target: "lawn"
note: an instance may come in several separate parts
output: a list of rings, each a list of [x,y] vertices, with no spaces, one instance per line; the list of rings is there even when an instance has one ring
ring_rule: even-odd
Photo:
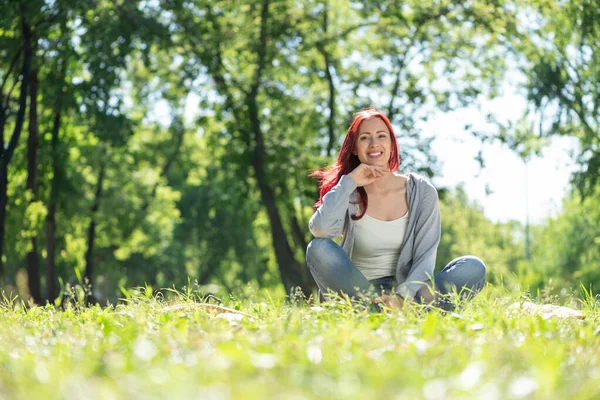
[[[558,305],[565,305],[582,310],[586,319],[549,317],[532,314],[523,309],[507,312],[511,304],[524,300],[524,296],[489,286],[479,296],[453,313],[413,308],[385,313],[372,313],[341,300],[319,305],[288,301],[267,291],[250,290],[243,294],[209,302],[235,311],[230,312],[182,294],[167,299],[137,294],[130,296],[126,303],[104,308],[71,306],[65,310],[51,306],[27,308],[5,299],[0,309],[0,398],[11,399],[293,399],[316,398],[397,399],[507,399],[516,398],[553,399],[600,399],[599,314],[597,299],[587,294],[582,302],[573,295],[543,299]]]

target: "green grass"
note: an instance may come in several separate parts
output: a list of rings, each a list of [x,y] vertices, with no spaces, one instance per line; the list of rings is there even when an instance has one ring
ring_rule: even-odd
[[[598,324],[600,314],[595,299],[588,295],[585,302],[576,301],[573,297],[553,298],[554,303],[583,309],[586,320],[544,318],[523,313],[507,315],[506,308],[520,297],[490,287],[456,313],[444,315],[438,310],[428,311],[410,309],[383,314],[373,314],[339,301],[313,308],[303,303],[290,303],[265,291],[254,291],[239,298],[228,298],[221,304],[250,314],[238,321],[217,317],[183,295],[167,300],[140,295],[131,297],[128,304],[105,308],[101,307],[58,309],[53,306],[25,308],[7,300],[0,309],[0,398],[15,399],[179,399],[300,399],[304,398],[409,399],[499,399],[522,398],[547,399],[600,399],[600,372]]]

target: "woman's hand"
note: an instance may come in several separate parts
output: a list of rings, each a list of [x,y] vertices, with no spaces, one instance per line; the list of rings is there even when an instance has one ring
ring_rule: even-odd
[[[404,299],[401,296],[397,295],[383,295],[379,297],[374,299],[373,302],[374,303],[378,304],[382,304],[388,308],[402,308],[404,303]]]
[[[361,163],[348,175],[353,178],[353,179],[359,187],[367,185],[383,177],[386,172],[391,172],[387,169],[382,167],[369,165],[367,164]]]

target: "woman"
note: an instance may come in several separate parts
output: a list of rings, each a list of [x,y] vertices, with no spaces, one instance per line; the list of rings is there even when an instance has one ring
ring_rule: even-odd
[[[320,199],[315,205],[316,211],[310,220],[309,227],[315,238],[308,246],[306,256],[307,264],[322,294],[331,290],[357,298],[360,293],[375,294],[374,302],[393,308],[401,307],[406,300],[427,303],[435,301],[444,309],[450,309],[451,305],[442,295],[450,293],[455,289],[461,294],[474,294],[482,289],[485,283],[486,268],[483,262],[474,256],[463,256],[452,261],[432,280],[441,228],[437,191],[426,179],[414,174],[402,175],[397,171],[400,162],[396,139],[390,122],[384,114],[374,109],[366,109],[356,114],[350,126],[335,164],[327,170],[313,173],[320,181]],[[341,235],[343,239],[340,246],[331,240]]]

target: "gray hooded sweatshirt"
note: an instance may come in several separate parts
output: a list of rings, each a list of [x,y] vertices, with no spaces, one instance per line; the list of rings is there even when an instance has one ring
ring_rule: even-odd
[[[409,219],[396,268],[397,293],[406,299],[412,299],[422,285],[433,277],[437,250],[441,235],[441,223],[437,190],[426,178],[410,172],[407,182],[407,195],[409,214]],[[354,231],[355,221],[349,217],[359,211],[357,203],[358,195],[356,182],[349,175],[343,175],[338,184],[331,189],[323,198],[322,205],[318,208],[309,221],[309,229],[316,238],[336,238],[343,235],[341,246],[351,259],[354,242]]]

